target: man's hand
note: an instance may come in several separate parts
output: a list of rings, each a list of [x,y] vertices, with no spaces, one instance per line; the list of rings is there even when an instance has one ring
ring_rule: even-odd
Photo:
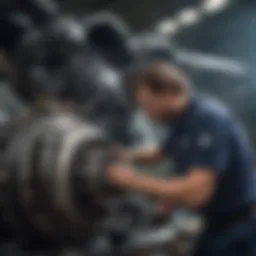
[[[126,164],[113,164],[115,165],[111,165],[109,169],[108,167],[106,178],[110,185],[116,186],[119,187],[127,187],[127,185],[133,181],[136,174],[130,167],[125,165]]]

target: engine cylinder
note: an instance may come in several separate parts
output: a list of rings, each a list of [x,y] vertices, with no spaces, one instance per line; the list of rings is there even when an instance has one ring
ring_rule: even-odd
[[[9,200],[7,200],[6,214],[16,231],[23,235],[25,231],[35,233],[52,241],[76,243],[80,241],[84,242],[87,237],[97,230],[97,226],[107,212],[106,203],[109,194],[104,183],[104,174],[107,164],[115,160],[116,156],[114,147],[108,140],[100,128],[90,123],[83,122],[75,116],[64,114],[66,115],[54,115],[46,117],[33,118],[20,127],[9,143],[6,154],[6,166],[8,188],[7,193]]]

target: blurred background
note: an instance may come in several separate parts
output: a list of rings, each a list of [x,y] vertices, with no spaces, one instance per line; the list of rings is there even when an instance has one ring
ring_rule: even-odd
[[[255,101],[256,93],[256,74],[255,70],[256,64],[256,35],[255,31],[256,23],[256,2],[252,0],[142,0],[71,0],[59,1],[61,13],[78,17],[82,20],[92,14],[107,11],[117,14],[127,25],[133,33],[138,35],[149,32],[163,35],[168,37],[170,45],[190,76],[196,88],[203,92],[216,96],[231,106],[234,110],[244,121],[256,147],[256,139],[254,135],[256,128],[256,105]],[[142,138],[137,143],[155,144],[164,134],[164,129],[151,123],[139,114],[135,119],[136,123],[135,128],[137,133],[143,132],[136,136]],[[1,54],[0,61],[1,70],[0,75],[0,107],[13,111],[19,106],[19,102],[11,94],[5,85],[9,82],[6,73],[9,66]]]
[[[244,122],[256,149],[256,100],[256,53],[255,49],[256,41],[256,2],[252,0],[142,0],[71,0],[59,0],[60,13],[77,18],[85,24],[92,15],[108,12],[115,14],[121,19],[130,31],[130,37],[139,38],[140,41],[150,33],[152,38],[146,40],[154,45],[154,41],[164,37],[170,50],[170,55],[175,57],[191,78],[193,84],[199,92],[209,94],[222,100],[225,104],[230,105],[233,110]],[[134,138],[134,146],[156,145],[164,138],[166,132],[165,127],[160,127],[147,118],[145,114],[139,110],[134,113],[131,125],[131,131]],[[11,92],[8,87],[8,69],[9,64],[3,54],[0,54],[0,109],[5,110],[0,113],[0,119],[6,119],[6,113],[17,113],[22,108],[22,104]],[[151,167],[150,171],[163,175],[170,172],[166,167],[169,163],[164,163],[160,166]],[[102,75],[109,76],[106,72]]]
[[[147,38],[148,33],[155,36],[149,40],[152,44],[160,38],[166,38],[171,55],[175,55],[176,60],[189,75],[194,86],[201,93],[209,94],[221,100],[232,108],[233,110],[244,122],[256,149],[256,70],[256,0],[251,0],[59,0],[60,12],[69,16],[74,17],[85,23],[90,15],[108,12],[116,14],[127,26],[131,37]],[[134,141],[134,146],[154,145],[160,143],[166,133],[166,129],[149,120],[143,112],[136,110],[132,117],[131,130]],[[8,118],[7,114],[17,114],[24,106],[12,93],[8,86],[9,82],[8,71],[11,65],[0,48],[0,121]],[[154,166],[146,170],[160,176],[169,174],[171,169],[168,162],[158,166]],[[104,73],[105,79],[109,80],[109,73]],[[183,225],[188,226],[181,217]]]

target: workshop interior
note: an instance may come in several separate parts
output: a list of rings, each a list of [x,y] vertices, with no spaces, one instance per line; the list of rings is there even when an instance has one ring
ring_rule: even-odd
[[[1,153],[0,196],[1,220],[4,224],[0,230],[0,256],[7,256],[65,256],[114,256],[131,255],[190,256],[204,223],[203,218],[196,213],[185,209],[164,213],[158,213],[158,204],[137,194],[130,195],[122,191],[102,191],[104,163],[119,158],[118,150],[110,145],[112,141],[126,147],[158,146],[167,135],[167,127],[154,122],[134,103],[129,82],[133,72],[138,66],[160,61],[179,66],[191,79],[193,87],[199,94],[210,96],[222,101],[243,121],[256,151],[256,32],[256,0],[61,0],[1,0],[0,7],[0,149]],[[56,117],[33,117],[20,125],[20,119],[34,108],[33,98],[41,100],[47,94],[67,102],[85,119],[83,123],[71,115]],[[148,167],[136,166],[137,171],[163,177],[176,175],[175,167],[170,169],[171,161],[164,161],[160,164]],[[5,138],[19,126],[19,131],[12,141],[7,143]],[[87,175],[77,166],[89,165]],[[56,185],[56,195],[49,192]],[[61,161],[58,152],[63,144]],[[33,159],[40,159],[40,165]],[[97,173],[90,171],[97,167]],[[82,145],[74,144],[83,141]]]

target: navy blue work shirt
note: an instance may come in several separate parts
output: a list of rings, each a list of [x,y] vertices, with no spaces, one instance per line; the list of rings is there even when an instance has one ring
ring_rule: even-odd
[[[171,157],[178,172],[184,174],[195,167],[205,168],[209,168],[218,174],[219,178],[218,186],[214,196],[210,203],[203,209],[201,209],[202,213],[209,217],[219,217],[233,212],[238,208],[243,207],[256,200],[256,186],[254,177],[254,165],[252,149],[244,129],[239,122],[225,106],[218,102],[212,99],[198,98],[194,98],[191,103],[185,114],[173,123],[171,128],[170,135],[163,147],[166,154]]]

